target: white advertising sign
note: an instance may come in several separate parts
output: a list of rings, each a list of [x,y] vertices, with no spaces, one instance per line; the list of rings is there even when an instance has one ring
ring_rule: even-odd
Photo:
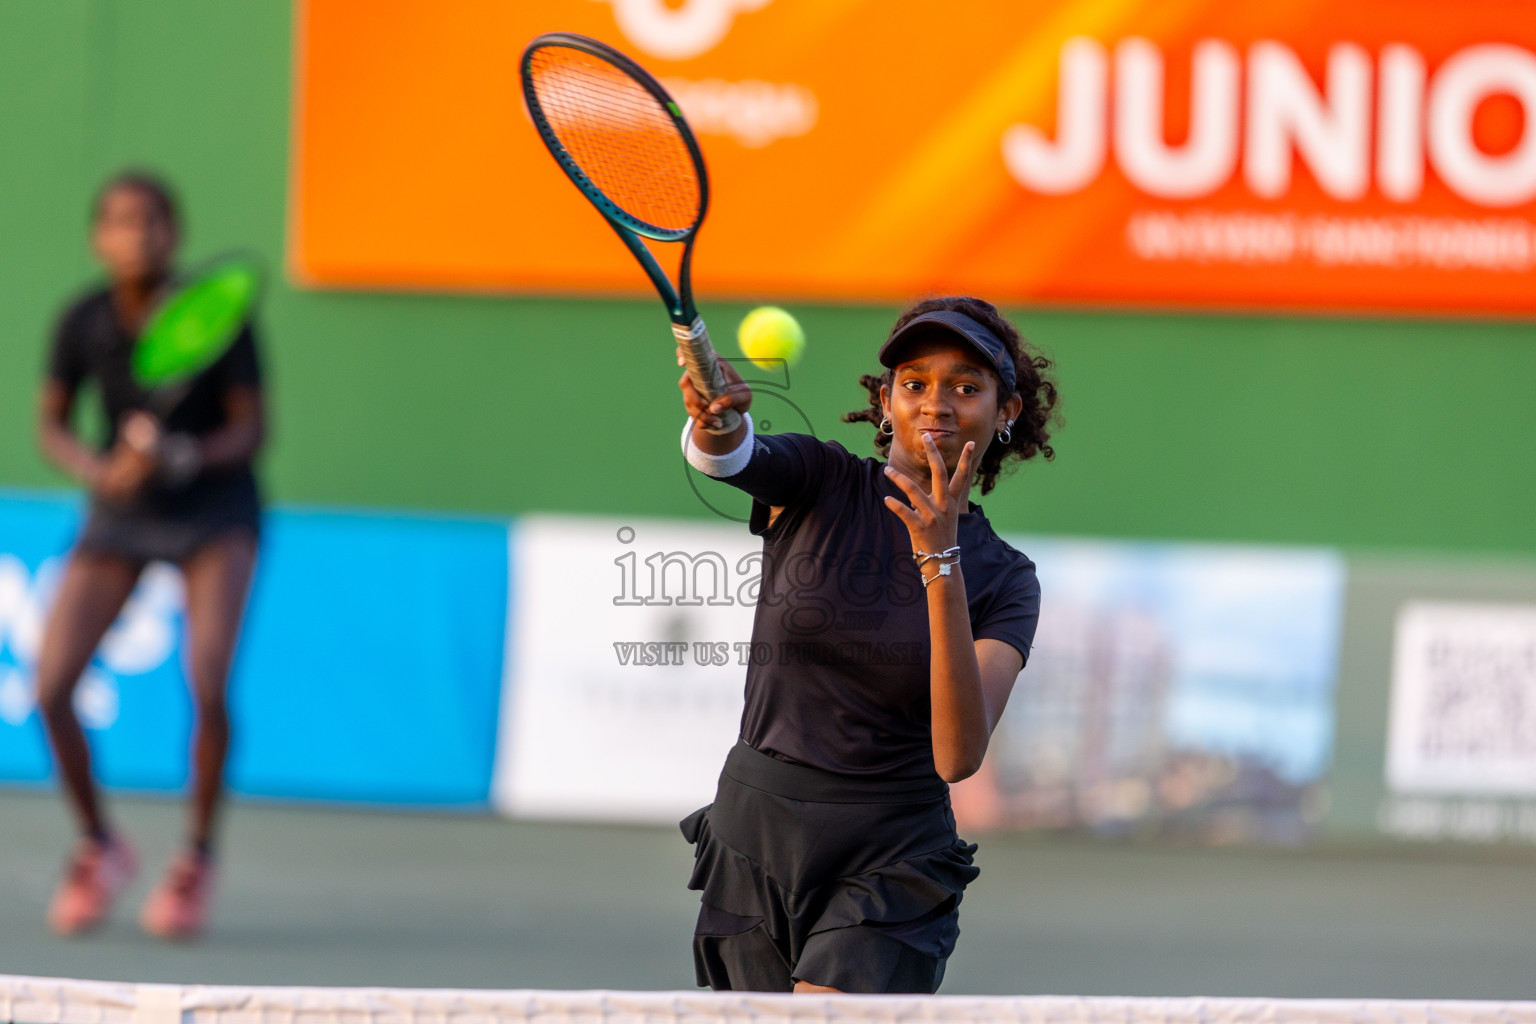
[[[515,523],[510,539],[511,589],[502,709],[492,796],[496,810],[512,816],[652,822],[675,821],[711,800],[723,760],[738,734],[761,560],[761,542],[742,525],[531,516]]]
[[[1412,603],[1401,610],[1396,626],[1386,778],[1390,788],[1398,792],[1454,793],[1536,796],[1536,605],[1505,605]]]

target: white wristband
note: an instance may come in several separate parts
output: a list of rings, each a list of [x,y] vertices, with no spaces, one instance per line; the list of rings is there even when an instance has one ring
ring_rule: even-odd
[[[742,418],[746,426],[746,433],[740,444],[731,452],[721,455],[712,455],[701,450],[691,441],[694,423],[691,417],[684,425],[681,440],[682,450],[689,464],[704,474],[716,479],[733,476],[745,469],[752,456],[755,437],[751,413],[743,413]]]

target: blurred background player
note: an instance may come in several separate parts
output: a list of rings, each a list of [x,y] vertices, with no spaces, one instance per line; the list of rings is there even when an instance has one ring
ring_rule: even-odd
[[[170,188],[152,175],[124,172],[105,183],[92,207],[91,244],[107,280],[68,306],[58,323],[41,395],[38,428],[45,456],[91,492],[88,516],[61,579],[45,628],[37,666],[38,697],[60,774],[82,832],[48,912],[50,925],[61,934],[75,934],[100,924],[137,868],[133,847],[107,820],[92,774],[88,744],[72,705],[72,691],[148,563],[161,560],[177,564],[184,578],[188,637],[186,666],[197,712],[187,844],[175,855],[140,911],[145,930],[166,937],[188,937],[202,930],[211,896],[214,827],[230,733],[224,693],[257,553],[260,507],[252,461],[263,443],[265,423],[256,341],[248,324],[226,354],[201,374],[164,423],[145,410],[147,395],[133,378],[130,356],[151,311],[173,286],[173,263],[180,236],[177,206]],[[81,387],[89,380],[100,393],[106,430],[98,448],[77,434],[71,419]]]

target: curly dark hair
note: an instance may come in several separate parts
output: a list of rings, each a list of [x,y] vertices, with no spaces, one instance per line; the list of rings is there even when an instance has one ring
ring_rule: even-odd
[[[1055,453],[1049,442],[1051,430],[1059,424],[1057,385],[1048,374],[1054,364],[1025,341],[1014,326],[990,303],[975,297],[947,296],[922,299],[901,312],[893,326],[891,335],[922,314],[938,311],[958,311],[986,326],[1002,341],[1016,366],[1017,392],[1023,400],[1023,409],[1011,428],[1011,441],[1005,446],[995,441],[988,446],[976,471],[982,494],[990,493],[1006,463],[1016,464],[1038,456],[1051,461]],[[883,458],[888,456],[893,436],[878,427],[884,418],[880,401],[881,388],[891,386],[894,371],[888,369],[881,375],[862,374],[859,382],[867,391],[869,407],[843,414],[843,423],[866,422],[876,425],[875,449]]]
[[[136,191],[147,197],[157,210],[175,230],[180,230],[180,213],[179,204],[174,190],[164,178],[154,172],[140,169],[128,169],[116,173],[102,184],[93,196],[90,209],[90,220],[93,225],[100,219],[103,205],[108,195],[120,189],[126,189]]]

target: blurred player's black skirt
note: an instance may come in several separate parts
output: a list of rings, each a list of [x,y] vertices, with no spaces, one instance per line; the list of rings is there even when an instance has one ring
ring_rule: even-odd
[[[695,868],[688,887],[703,892],[693,945],[697,982],[717,990],[789,991],[796,980],[858,993],[934,992],[959,933],[958,906],[965,888],[979,873],[972,863],[976,846],[959,839],[943,780],[890,780],[837,774],[778,760],[739,742],[726,759],[714,803],[692,814],[680,824],[686,839],[695,845]]]
[[[226,533],[245,529],[256,535],[260,529],[260,500],[257,482],[249,469],[207,473],[182,489],[154,489],[132,505],[119,505],[93,500],[76,546],[81,551],[116,555],[143,562],[159,560],[178,563],[191,556],[206,543]]]

